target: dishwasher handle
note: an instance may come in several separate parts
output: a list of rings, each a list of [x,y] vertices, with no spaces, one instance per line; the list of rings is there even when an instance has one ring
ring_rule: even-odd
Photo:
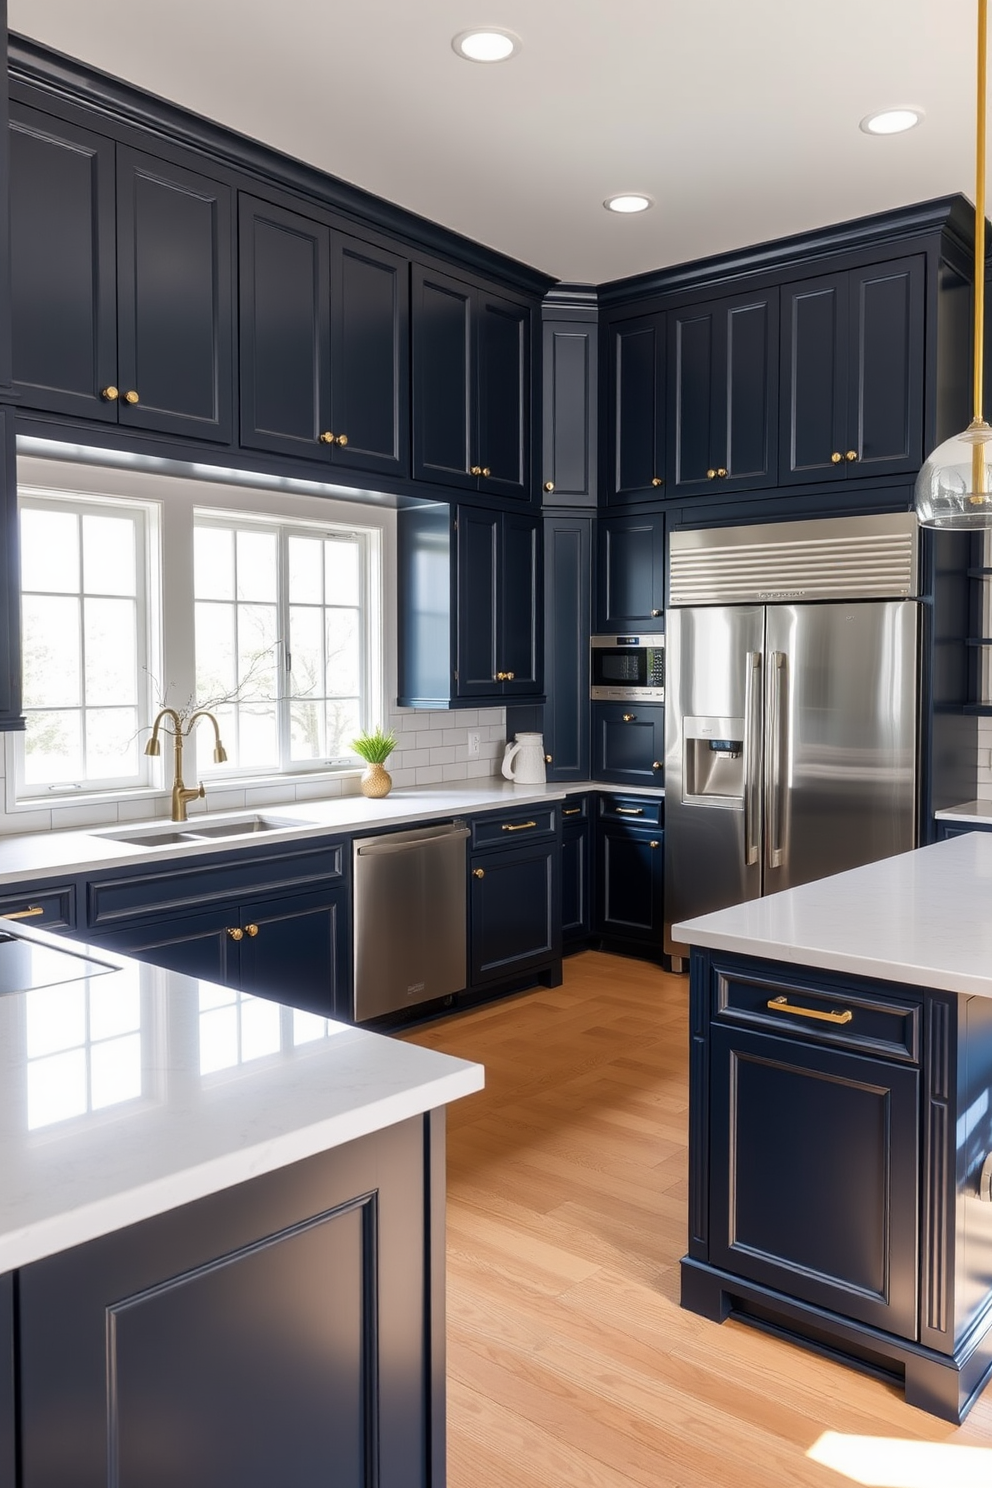
[[[382,839],[369,839],[360,845],[356,845],[356,855],[361,857],[383,855],[389,855],[418,850],[433,842],[466,839],[470,834],[470,829],[463,824],[439,829],[432,829],[414,834],[402,833],[385,835]],[[405,840],[397,841],[398,836]]]

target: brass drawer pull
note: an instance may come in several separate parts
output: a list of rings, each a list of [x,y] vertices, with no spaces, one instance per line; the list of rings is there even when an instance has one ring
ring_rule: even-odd
[[[569,816],[577,814],[581,814],[581,808],[563,808],[562,815],[565,816]]]
[[[28,908],[18,911],[4,912],[2,918],[11,919],[17,920],[32,917],[36,917],[44,915],[45,911],[42,906],[29,906]]]
[[[501,830],[512,832],[534,828],[537,824],[535,820],[531,820],[521,824],[503,824]]]
[[[841,1012],[835,1011],[829,1012],[799,1007],[788,1003],[785,995],[767,1001],[767,1008],[776,1012],[784,1012],[816,1020],[837,1024],[846,1024],[853,1020],[853,1013],[849,1008]]]
[[[614,809],[617,814],[626,814],[639,816],[644,814],[643,808],[625,808],[617,805]]]

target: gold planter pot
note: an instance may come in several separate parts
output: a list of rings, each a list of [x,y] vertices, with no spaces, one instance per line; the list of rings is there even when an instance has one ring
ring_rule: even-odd
[[[387,796],[392,786],[392,777],[382,763],[368,763],[361,777],[360,787],[362,794],[368,798],[381,798]]]

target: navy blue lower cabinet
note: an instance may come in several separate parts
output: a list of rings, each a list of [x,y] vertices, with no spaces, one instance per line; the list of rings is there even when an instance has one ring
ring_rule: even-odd
[[[11,1278],[0,1278],[0,1327],[7,1321],[0,1356],[0,1406],[7,1404],[11,1355],[17,1372],[19,1488],[52,1488],[113,1482],[121,1488],[222,1488],[306,1488],[331,1481],[339,1488],[440,1488],[444,1480],[443,1403],[443,1330],[431,1327],[443,1283],[443,1236],[431,1232],[431,1186],[443,1183],[443,1113],[415,1118],[25,1267],[16,1276],[19,1312],[15,1351],[10,1349]],[[12,1414],[0,1409],[0,1481],[14,1452],[5,1434]]]
[[[571,796],[562,804],[561,890],[562,942],[564,951],[576,950],[587,944],[592,930],[591,913],[592,853],[591,824],[589,814],[590,796]]]
[[[690,988],[689,1248],[682,1264],[682,1306],[722,1323],[729,1315],[764,1326],[889,1378],[904,1390],[907,1402],[956,1423],[992,1377],[992,1287],[986,1257],[992,1244],[992,1206],[978,1201],[978,1177],[992,1141],[986,1094],[992,1082],[992,1004],[983,999],[714,952],[692,951]]]
[[[539,978],[555,986],[561,981],[561,844],[555,807],[526,807],[514,813],[488,814],[473,821],[469,860],[469,989],[497,991],[502,983],[508,991],[532,984]]]
[[[659,704],[617,703],[592,703],[592,762],[594,778],[630,786],[661,786],[664,782],[664,706]]]
[[[608,949],[659,961],[662,957],[664,860],[662,798],[604,794],[600,796],[597,830],[595,929]]]
[[[544,596],[545,682],[548,700],[544,710],[544,739],[549,758],[548,778],[555,781],[579,782],[589,779],[589,645],[592,566],[592,518],[557,514],[544,517]]]
[[[984,823],[979,822],[967,823],[960,821],[951,821],[939,820],[936,824],[936,841],[942,841],[971,832],[992,832],[992,822]]]

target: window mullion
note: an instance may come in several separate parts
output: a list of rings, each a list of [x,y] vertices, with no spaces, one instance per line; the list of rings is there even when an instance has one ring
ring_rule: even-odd
[[[277,649],[276,682],[277,736],[280,773],[286,773],[291,767],[291,740],[290,701],[291,681],[289,663],[290,655],[289,534],[286,528],[280,527],[278,531],[277,564]]]

